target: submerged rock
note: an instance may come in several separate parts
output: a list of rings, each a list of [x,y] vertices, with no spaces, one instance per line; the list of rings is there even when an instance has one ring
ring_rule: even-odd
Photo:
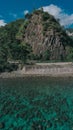
[[[52,124],[50,120],[47,122],[47,128],[51,128],[52,126]]]
[[[6,128],[5,127],[5,123],[4,122],[0,122],[0,129]]]

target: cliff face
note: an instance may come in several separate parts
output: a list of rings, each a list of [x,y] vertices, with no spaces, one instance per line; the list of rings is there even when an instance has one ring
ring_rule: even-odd
[[[52,16],[47,13],[45,13],[42,11],[35,11],[32,15],[31,13],[30,19],[29,17],[27,21],[26,19],[26,25],[24,24],[22,28],[19,32],[20,35],[21,33],[21,37],[20,38],[23,43],[27,43],[31,45],[32,47],[33,53],[34,55],[42,58],[44,59],[46,58],[45,54],[46,56],[47,54],[47,59],[56,60],[62,60],[66,58],[68,52],[66,50],[67,46],[68,48],[70,44],[70,42],[72,42],[65,32],[61,27],[57,20]]]
[[[59,60],[65,57],[66,53],[65,55],[65,47],[62,42],[61,39],[61,38],[57,32],[55,32],[57,31],[52,29],[47,32],[47,35],[48,36],[44,37],[44,42],[43,42],[46,49],[48,48],[50,53],[50,59],[54,59],[57,60],[58,59]]]
[[[26,43],[28,43],[32,46],[33,52],[34,54],[38,54],[42,52],[40,51],[43,51],[43,44],[42,46],[43,40],[43,35],[42,30],[43,32],[42,22],[41,24],[42,19],[41,15],[37,14],[39,15],[35,14],[34,14],[29,21],[29,23],[25,31],[23,39]]]

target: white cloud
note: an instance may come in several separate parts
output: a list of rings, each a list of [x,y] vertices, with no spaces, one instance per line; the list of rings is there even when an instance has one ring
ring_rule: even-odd
[[[66,26],[71,25],[73,24],[73,14],[69,15],[67,14],[63,14],[61,17],[61,21],[60,19],[61,25],[62,25]]]
[[[0,21],[0,26],[5,26],[6,24],[4,20],[2,18]]]
[[[30,11],[26,10],[24,11],[24,15],[28,14],[29,12]]]
[[[51,5],[43,7],[43,9],[44,11],[49,13],[55,16],[56,18],[62,11],[60,7],[59,9],[59,7],[52,4]]]
[[[66,13],[65,12],[64,10],[59,7],[55,5],[51,4],[51,5],[43,7],[43,9],[46,13],[47,12],[55,17],[55,18],[59,18],[60,20],[61,25],[66,26],[72,25],[73,23],[73,14],[70,14],[70,15]]]

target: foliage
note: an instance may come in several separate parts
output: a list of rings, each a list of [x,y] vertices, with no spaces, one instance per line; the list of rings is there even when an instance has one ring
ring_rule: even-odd
[[[43,13],[43,9],[42,8],[38,10],[34,9],[33,13],[37,15],[39,15],[41,13],[42,14]]]
[[[55,23],[59,25],[60,25],[59,22],[59,20],[54,18],[55,17],[51,15],[47,12],[43,12],[42,19],[42,20],[46,22],[47,21]]]
[[[0,72],[7,71],[12,71],[17,69],[18,67],[18,65],[14,64],[10,64],[9,61],[11,60],[15,62],[17,60],[22,61],[20,62],[24,64],[28,59],[37,60],[49,60],[50,58],[50,51],[48,50],[45,51],[44,54],[42,54],[34,55],[32,51],[32,47],[29,44],[25,43],[25,42],[24,39],[27,27],[29,25],[30,19],[31,18],[33,14],[27,14],[26,19],[21,19],[17,20],[14,22],[12,22],[3,27],[0,27]],[[43,12],[42,8],[41,10],[35,10],[33,13],[37,14],[35,15],[40,15],[41,12],[42,20],[41,22],[43,26],[43,34],[45,35],[46,32],[51,29],[55,30],[58,36],[60,36],[60,39],[63,44],[65,44],[62,46],[70,46],[70,48],[69,52],[67,56],[67,59],[73,59],[73,41],[66,33],[64,29],[64,28],[61,27],[59,23],[59,20],[57,20],[51,15],[46,12]],[[35,34],[32,30],[32,34],[35,38]],[[37,25],[37,21],[36,20],[35,25]],[[61,55],[61,59],[63,58]],[[71,29],[70,31],[72,31]],[[23,40],[24,42],[22,42]]]
[[[28,19],[27,21],[26,19],[20,27],[19,30],[16,35],[16,38],[20,40],[22,39],[24,34],[25,34],[25,31],[29,23]]]
[[[43,21],[47,21],[49,19],[50,20],[54,19],[52,15],[51,15],[47,12],[43,12],[42,19]]]
[[[67,56],[67,60],[70,61],[72,60],[73,62],[73,47],[70,47],[69,52],[69,54]]]
[[[59,19],[56,19],[51,15],[46,12],[43,12],[43,16],[42,14],[43,18],[43,23],[42,21],[43,29],[43,35],[44,35],[47,33],[45,32],[52,29],[56,31],[57,35],[61,36],[60,37],[61,42],[62,42],[64,47],[68,45],[73,47],[73,36],[72,38],[67,35],[65,30],[63,26],[62,28],[59,22]],[[73,29],[66,29],[69,30],[72,32]]]
[[[30,46],[24,43],[24,45],[16,38],[16,34],[18,33],[20,26],[24,23],[25,23],[24,27],[25,26],[26,29],[26,23],[24,21],[24,19],[19,19],[21,20],[15,20],[17,21],[7,24],[5,27],[1,27],[0,30],[0,72],[6,71],[10,70],[9,71],[13,70],[14,67],[14,70],[17,69],[17,65],[15,65],[9,64],[10,59],[11,60],[15,61],[16,60],[22,60],[20,61],[25,62],[31,50],[30,48],[31,48]]]
[[[46,12],[43,12],[42,19],[43,23],[42,21],[43,29],[43,34],[46,34],[44,32],[50,29],[54,29],[58,32],[60,32],[61,28],[60,23],[59,25],[59,20],[56,19],[51,15]]]
[[[27,62],[25,61],[31,57],[31,55],[32,49],[30,45],[26,43],[23,43],[19,45],[19,53],[20,51],[18,58],[19,61],[20,59],[23,63]]]
[[[9,24],[8,23],[5,27],[1,27],[0,30],[0,55],[3,55],[1,53],[3,52],[6,56],[8,58],[15,58],[13,57],[12,57],[12,53],[13,53],[15,48],[13,47],[18,45],[16,44],[19,44],[19,42],[16,38],[16,33],[18,32],[19,28],[19,27],[23,22],[25,20],[21,19],[19,20],[18,20]],[[5,53],[6,50],[6,55]]]
[[[0,64],[0,72],[10,72],[14,70],[17,70],[18,69],[18,65],[14,64],[12,64],[5,62],[4,64]]]
[[[33,15],[28,13],[25,15],[25,19],[30,19],[32,16]]]
[[[44,59],[46,60],[50,60],[50,52],[48,48],[44,53]]]

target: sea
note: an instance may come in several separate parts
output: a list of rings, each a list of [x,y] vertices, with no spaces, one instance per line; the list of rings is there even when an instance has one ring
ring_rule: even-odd
[[[0,129],[3,130],[73,130],[73,80],[71,77],[67,78],[57,78],[43,77],[37,76],[39,77],[32,77],[16,78],[4,79],[0,79]]]

